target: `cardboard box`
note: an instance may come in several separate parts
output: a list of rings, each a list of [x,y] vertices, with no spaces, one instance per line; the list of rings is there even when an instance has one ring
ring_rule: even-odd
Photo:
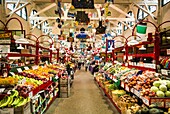
[[[14,114],[31,114],[30,102],[27,103],[23,106],[15,108],[14,109]]]
[[[14,114],[14,108],[2,108],[4,109],[0,109],[0,114]]]

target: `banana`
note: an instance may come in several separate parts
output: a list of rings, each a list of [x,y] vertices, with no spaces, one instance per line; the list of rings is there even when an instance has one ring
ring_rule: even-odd
[[[18,94],[20,93],[16,90],[12,90],[14,91],[11,91],[11,95],[12,97],[20,95]]]
[[[9,103],[8,102],[8,107],[11,107],[11,105],[13,102],[14,98],[11,96],[10,95],[11,99]]]
[[[13,105],[14,106],[18,104],[20,100],[20,98],[18,97],[16,98],[15,98],[14,102],[10,105]]]
[[[3,103],[1,102],[0,108],[3,107],[7,106],[11,99],[12,98],[8,96],[4,99],[7,99],[4,101],[7,101]]]
[[[26,104],[27,103],[27,99],[23,98],[21,98],[20,101],[15,107],[19,107]]]

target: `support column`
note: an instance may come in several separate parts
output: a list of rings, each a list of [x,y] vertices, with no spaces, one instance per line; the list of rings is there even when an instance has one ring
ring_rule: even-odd
[[[5,23],[6,23],[6,17],[5,4],[5,0],[1,0],[0,5],[0,20]],[[3,30],[4,28],[4,26],[1,22],[0,24],[0,30]]]

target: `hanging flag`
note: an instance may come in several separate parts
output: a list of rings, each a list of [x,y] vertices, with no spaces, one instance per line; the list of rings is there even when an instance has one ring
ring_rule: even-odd
[[[108,40],[107,44],[108,42],[108,48],[107,46],[108,51],[111,51],[114,47],[114,40]]]

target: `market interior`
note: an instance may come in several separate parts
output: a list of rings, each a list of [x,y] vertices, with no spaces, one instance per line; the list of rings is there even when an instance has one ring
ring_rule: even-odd
[[[143,114],[170,114],[170,20],[170,0],[0,0],[0,114],[88,114]]]

